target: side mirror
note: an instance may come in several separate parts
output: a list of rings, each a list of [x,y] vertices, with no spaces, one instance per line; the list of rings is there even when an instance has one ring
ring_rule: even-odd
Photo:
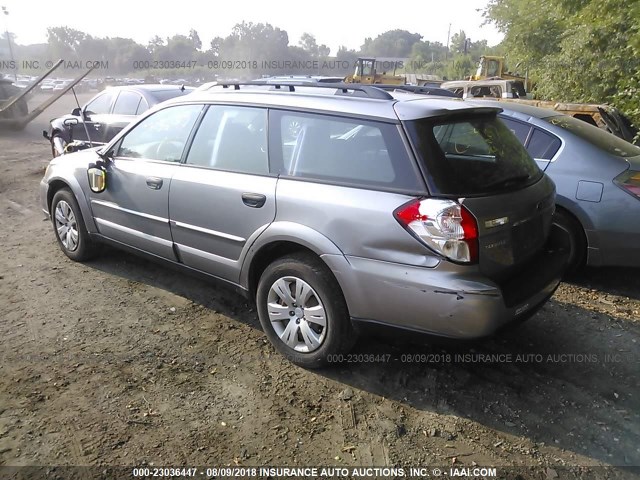
[[[73,109],[71,113],[72,115],[80,117],[82,116],[82,110],[78,107],[77,107]]]
[[[106,175],[107,173],[104,167],[93,164],[87,170],[90,189],[95,193],[99,193],[103,192],[106,188]]]
[[[68,118],[63,121],[64,126],[65,125],[68,126],[77,125],[79,122],[77,118]]]

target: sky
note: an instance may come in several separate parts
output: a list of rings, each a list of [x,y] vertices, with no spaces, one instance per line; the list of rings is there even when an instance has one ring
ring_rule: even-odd
[[[348,1],[288,1],[272,2],[268,0],[245,0],[236,3],[231,1],[181,0],[177,1],[121,0],[57,2],[38,0],[0,0],[0,4],[10,13],[3,16],[0,28],[15,33],[17,44],[45,43],[47,27],[69,26],[97,37],[122,37],[131,38],[145,46],[155,34],[164,38],[178,34],[187,34],[192,27],[197,31],[203,43],[203,48],[208,48],[210,40],[216,36],[227,37],[236,23],[244,21],[256,23],[269,23],[288,32],[290,45],[297,45],[301,35],[306,32],[315,36],[318,44],[327,44],[334,56],[340,44],[358,50],[366,37],[374,37],[391,29],[402,29],[421,34],[424,40],[446,42],[450,23],[452,35],[462,29],[472,41],[486,39],[491,46],[502,41],[502,35],[491,25],[481,26],[483,20],[480,10],[486,6],[487,0],[450,0],[446,2],[429,0],[406,0],[384,7],[378,2]]]

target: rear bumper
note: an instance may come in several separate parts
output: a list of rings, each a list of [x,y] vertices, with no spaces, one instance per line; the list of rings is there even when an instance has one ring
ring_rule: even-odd
[[[566,266],[567,252],[558,245],[558,238],[552,238],[544,249],[519,270],[518,274],[499,284],[476,272],[465,274],[464,269],[443,261],[436,268],[423,268],[349,256],[342,265],[336,255],[323,257],[333,271],[342,287],[352,319],[357,322],[371,322],[450,338],[469,339],[487,336],[511,322],[525,319],[534,313],[553,293],[559,284]]]

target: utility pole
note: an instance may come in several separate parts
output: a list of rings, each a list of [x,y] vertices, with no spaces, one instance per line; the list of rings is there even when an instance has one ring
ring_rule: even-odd
[[[5,30],[5,31],[8,43],[10,56],[12,62],[15,62],[11,41],[8,29],[8,23],[5,17]],[[8,10],[7,10],[6,6],[1,6],[3,12],[6,18],[9,14]],[[16,83],[17,81],[17,72],[15,68],[14,69],[14,79]]]
[[[448,59],[449,46],[450,38],[450,33],[452,24],[450,22],[447,37],[446,50],[445,55],[445,59]]]

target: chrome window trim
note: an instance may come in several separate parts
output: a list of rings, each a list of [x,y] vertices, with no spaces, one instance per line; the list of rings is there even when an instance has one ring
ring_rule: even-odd
[[[183,228],[218,237],[223,238],[237,242],[244,242],[247,240],[241,237],[232,235],[217,231],[193,225],[181,222],[170,220],[170,225],[176,227]]]

